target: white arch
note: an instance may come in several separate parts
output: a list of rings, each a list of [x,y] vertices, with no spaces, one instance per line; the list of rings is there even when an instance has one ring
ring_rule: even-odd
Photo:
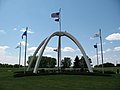
[[[47,38],[45,38],[35,51],[31,60],[28,66],[27,70],[28,72],[34,59],[39,50],[42,46]]]
[[[37,73],[37,70],[39,66],[40,60],[41,62],[42,55],[46,46],[51,38],[55,36],[58,36],[59,34],[60,33],[56,32],[54,33],[47,38],[42,46],[39,54],[37,59],[33,73]]]
[[[81,51],[83,55],[83,56],[85,59],[85,61],[87,65],[89,72],[93,72],[92,67],[91,69],[90,61],[89,61],[87,56],[83,48],[77,39],[70,34],[66,32],[64,33],[65,35],[66,36],[72,40],[78,47]]]
[[[65,36],[71,39],[78,47],[83,55],[83,56],[85,59],[86,63],[88,67],[89,72],[93,72],[92,68],[91,67],[90,63],[84,50],[78,40],[70,34],[66,32],[56,32],[52,34],[43,41],[36,50],[33,56],[33,58],[31,62],[30,61],[30,65],[29,65],[27,70],[29,70],[30,67],[33,60],[40,48],[41,48],[40,52],[37,59],[33,73],[37,73],[37,72],[39,65],[40,62],[44,51],[46,46],[51,38],[55,36]]]

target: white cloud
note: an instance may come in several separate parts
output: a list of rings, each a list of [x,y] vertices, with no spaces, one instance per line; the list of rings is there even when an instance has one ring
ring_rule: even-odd
[[[0,46],[0,56],[4,55],[6,53],[6,49],[10,48],[7,46]]]
[[[0,60],[1,58],[0,63],[7,64],[18,64],[18,57],[17,56],[7,55],[2,55],[4,56],[0,56]]]
[[[98,54],[101,54],[101,51],[99,51]],[[103,54],[107,52],[105,51],[103,51]]]
[[[91,57],[91,59],[96,60],[97,59],[97,55],[95,55]],[[101,57],[100,53],[98,56],[98,59],[102,58]]]
[[[115,46],[114,51],[120,51],[120,46],[116,47]]]
[[[113,50],[110,49],[108,49],[104,52],[109,52]]]
[[[10,48],[7,46],[0,46],[0,63],[6,64],[4,63],[11,64],[17,64],[18,62],[18,57],[17,56],[9,55],[9,54],[6,50]]]
[[[102,45],[105,45],[106,43],[107,42],[103,42]],[[98,43],[97,45],[100,46],[102,44]]]
[[[54,49],[55,49],[57,48],[50,47],[46,47],[44,51],[44,54],[47,55],[48,55],[48,53],[54,53]],[[60,49],[64,52],[74,52],[75,50],[73,48],[69,47],[64,47],[62,50],[62,48]],[[28,54],[33,55],[33,54],[37,48],[38,47],[31,47],[27,49],[28,53]],[[77,49],[76,50],[77,52]],[[49,55],[50,55],[51,54],[49,54]]]
[[[78,49],[77,47],[76,51],[80,51],[79,47]]]
[[[54,56],[47,54],[42,55],[48,57],[52,57]]]
[[[0,33],[5,34],[6,32],[4,30],[0,30]]]
[[[15,31],[18,29],[16,28],[12,29]]]
[[[94,40],[95,38],[94,37],[90,37],[90,40]]]
[[[25,41],[22,41],[18,43],[19,46],[20,44],[21,43],[22,46],[25,46]],[[27,46],[29,46],[29,43],[27,43]]]
[[[115,40],[120,40],[120,33],[114,33],[110,35],[105,38],[105,39],[110,41]]]
[[[74,58],[76,57],[69,56],[65,56],[61,59],[64,59],[66,57],[70,58],[72,60],[76,59]]]
[[[31,29],[28,29],[27,32],[31,34],[35,33],[31,31]],[[24,32],[26,31],[26,28],[23,28],[19,31]]]
[[[27,51],[31,52],[35,51],[37,48],[38,47],[32,47],[27,49],[29,50]]]
[[[120,27],[117,28],[120,30]]]
[[[27,49],[28,53],[32,55],[33,55],[33,54],[37,48],[38,47],[31,47]]]
[[[0,46],[0,49],[6,50],[5,49],[10,48],[7,46]]]
[[[46,47],[45,50],[46,53],[53,52],[53,50],[56,48],[50,47]]]
[[[69,47],[65,47],[61,50],[64,52],[74,52],[75,50],[73,48]]]
[[[64,52],[74,52],[75,50],[73,48],[69,47],[65,47],[60,49]],[[50,47],[46,47],[45,49],[45,53],[50,53],[55,51],[53,50],[57,48]],[[32,48],[28,48],[28,52],[34,52],[35,51],[37,47],[30,47]],[[79,49],[76,49],[77,52]],[[24,42],[23,43],[24,45]]]
[[[97,63],[97,55],[92,55],[94,56],[88,56],[91,58],[93,66],[94,65],[98,64]],[[100,64],[101,56],[101,55],[98,55],[98,61]]]
[[[56,48],[50,47],[46,47],[44,51],[46,53],[50,53],[55,51],[52,51]],[[33,54],[37,48],[38,47],[31,47],[27,49],[29,54]]]

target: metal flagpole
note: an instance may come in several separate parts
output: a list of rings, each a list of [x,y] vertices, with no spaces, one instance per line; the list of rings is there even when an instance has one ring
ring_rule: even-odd
[[[96,50],[96,54],[97,60],[96,58],[97,62],[97,66],[98,64],[98,49],[97,42],[94,46],[94,47]]]
[[[97,61],[97,65],[99,65],[98,56],[98,46],[96,49]],[[96,45],[97,47],[97,42]]]
[[[21,56],[21,43],[20,41],[19,53],[19,68],[20,68]]]
[[[101,49],[101,53],[102,65],[102,72],[104,75],[104,71],[103,58],[103,52],[102,43],[101,30],[100,28],[99,31],[100,37]]]
[[[59,10],[59,29],[61,33],[61,7]]]
[[[25,46],[25,52],[24,65],[24,73],[25,75],[26,67],[26,57],[27,45],[27,33],[28,27],[26,27],[26,33]]]
[[[59,28],[60,32],[58,42],[58,70],[60,70],[61,64],[60,66],[61,62],[60,64],[61,60],[61,7],[59,10]]]
[[[59,35],[58,40],[58,72],[59,70],[59,65],[60,61],[59,63],[60,59],[59,56],[60,58],[60,39],[61,39]]]

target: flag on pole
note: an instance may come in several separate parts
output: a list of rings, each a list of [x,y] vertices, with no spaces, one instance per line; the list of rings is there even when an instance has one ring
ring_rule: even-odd
[[[16,50],[17,48],[21,48],[21,41],[18,46],[17,45]]]
[[[100,33],[99,32],[94,34],[94,39],[96,37],[100,37]]]
[[[22,35],[22,40],[24,36],[27,36],[27,31],[25,31]]]
[[[97,45],[94,45],[94,48],[97,48]]]
[[[53,51],[58,52],[58,51],[57,47],[56,49],[53,49]]]
[[[59,19],[55,19],[56,22],[59,22]]]
[[[21,47],[19,44],[16,48],[16,49]]]
[[[25,35],[27,38],[27,33],[28,27],[26,27],[26,31],[22,34],[22,40]]]
[[[54,13],[52,13],[51,16],[53,18],[59,18],[60,13],[58,12]]]
[[[60,12],[55,12],[57,13],[53,13],[52,12],[51,17],[56,19],[54,20],[57,22],[59,22],[60,16]]]

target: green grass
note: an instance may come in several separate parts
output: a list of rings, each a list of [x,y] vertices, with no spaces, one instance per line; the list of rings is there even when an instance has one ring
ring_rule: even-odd
[[[15,71],[18,71],[18,69],[12,69],[8,68],[10,69],[0,69],[0,90],[120,90],[120,74],[115,74],[111,76],[92,76],[76,75],[50,75],[42,76],[44,75],[40,76],[32,76],[24,77],[14,78],[13,75]]]

